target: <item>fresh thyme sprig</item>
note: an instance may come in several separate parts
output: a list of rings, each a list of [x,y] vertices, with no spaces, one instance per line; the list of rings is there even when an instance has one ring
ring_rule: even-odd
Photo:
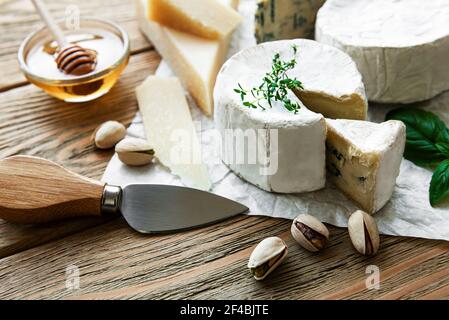
[[[298,50],[297,45],[292,46],[294,57],[289,61],[281,61],[279,52],[275,54],[272,61],[272,67],[270,72],[266,73],[261,84],[257,87],[247,90],[242,87],[240,83],[238,83],[238,88],[233,89],[240,97],[244,106],[252,108],[260,108],[265,110],[264,106],[260,102],[266,100],[270,108],[272,108],[272,101],[281,101],[286,109],[296,114],[300,108],[299,104],[291,101],[288,97],[288,90],[299,89],[303,89],[302,83],[295,78],[289,78],[287,72],[295,67],[297,62],[296,57]],[[247,96],[251,96],[252,101],[246,100]]]

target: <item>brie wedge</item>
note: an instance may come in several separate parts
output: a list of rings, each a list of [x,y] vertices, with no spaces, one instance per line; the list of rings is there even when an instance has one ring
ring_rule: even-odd
[[[359,204],[362,209],[371,214],[381,209],[391,198],[399,171],[405,145],[405,126],[402,122],[392,120],[379,124],[365,121],[349,120],[332,120],[327,120],[326,165],[331,179],[339,189],[343,191],[347,196]]]
[[[352,57],[363,77],[368,98],[372,101],[387,103],[409,103],[429,99],[442,92],[449,89],[449,1],[443,0],[433,0],[429,1],[417,0],[328,0],[318,12],[315,31],[316,40],[336,47],[346,52]]]

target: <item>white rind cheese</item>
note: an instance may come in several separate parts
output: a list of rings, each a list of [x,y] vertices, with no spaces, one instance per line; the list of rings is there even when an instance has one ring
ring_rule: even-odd
[[[403,155],[405,144],[405,126],[402,122],[392,120],[379,124],[365,121],[349,120],[333,120],[327,119],[327,127],[327,168],[329,172],[329,176],[338,188],[360,205],[362,209],[371,214],[381,209],[390,199],[394,189]]]
[[[272,50],[282,50],[289,49],[292,44],[297,44],[299,52],[297,59],[297,65],[291,73],[303,83],[304,90],[295,92],[303,103],[312,111],[321,113],[325,116],[331,118],[338,118],[364,120],[367,118],[368,103],[365,94],[364,84],[355,64],[351,58],[343,52],[333,47],[316,42],[312,40],[299,39],[281,42],[276,42],[271,46]],[[283,49],[276,49],[277,46]]]
[[[318,12],[316,24],[315,35],[317,41],[335,46],[349,54],[356,63],[359,70],[362,74],[369,100],[386,103],[409,103],[429,99],[442,92],[449,89],[449,65],[448,61],[449,53],[449,1],[443,0],[424,1],[420,0],[357,0],[328,0]]]
[[[207,39],[175,30],[148,19],[146,14],[148,10],[146,0],[136,0],[137,13],[139,28],[155,47],[178,77],[183,85],[206,115],[211,115],[213,112],[213,97],[212,93],[215,82],[216,76],[226,57],[230,39],[213,40]],[[231,6],[233,8],[237,8],[238,0],[220,0],[221,3]]]
[[[367,119],[367,111],[368,105],[361,76],[355,64],[347,54],[333,47],[319,43],[312,40],[298,39],[296,40],[284,40],[261,44],[255,47],[246,49],[231,59],[234,64],[239,64],[242,72],[238,72],[233,79],[231,74],[227,75],[230,80],[229,86],[236,86],[240,76],[250,78],[250,83],[260,82],[264,74],[270,70],[272,58],[277,51],[283,53],[284,59],[290,60],[293,56],[292,46],[296,45],[299,49],[296,57],[297,63],[294,69],[290,71],[289,75],[296,78],[302,82],[304,90],[294,92],[309,110],[323,114],[325,117],[363,120]],[[234,98],[236,95],[231,89],[227,89]]]
[[[323,4],[325,0],[257,0],[257,6],[255,14],[255,35],[257,43],[269,41],[289,39],[300,38],[313,38],[316,15],[318,10]]]
[[[226,62],[218,75],[214,91],[215,110],[214,117],[215,124],[223,139],[223,161],[239,176],[265,190],[283,193],[296,193],[317,190],[325,185],[325,145],[326,127],[324,117],[320,114],[311,111],[324,110],[339,115],[357,116],[362,119],[366,118],[367,104],[360,75],[350,57],[337,49],[311,40],[299,39],[268,42],[240,51]],[[282,60],[290,60],[294,56],[292,46],[297,46],[297,65],[288,74],[302,82],[306,92],[314,95],[307,97],[306,107],[302,102],[301,92],[297,92],[299,100],[293,92],[289,92],[289,98],[302,106],[297,114],[287,111],[282,103],[276,102],[271,109],[264,100],[266,110],[244,107],[240,97],[234,90],[239,84],[247,90],[259,86],[265,74],[271,70],[273,56],[278,52]],[[232,134],[242,133],[262,129],[260,143],[246,143],[243,150],[225,138]],[[262,174],[265,162],[236,161],[236,155],[256,154],[263,160],[267,158],[271,168],[276,167],[276,171],[269,174]]]
[[[314,113],[308,110],[303,106],[297,114],[290,114],[283,111],[283,106],[275,104],[272,109],[263,110],[249,109],[242,106],[237,100],[222,98],[218,92],[216,96],[217,103],[215,114],[215,125],[223,140],[223,160],[237,175],[260,188],[271,192],[288,193],[306,192],[323,188],[325,183],[325,149],[326,127],[324,118],[319,114]],[[240,133],[250,137],[256,137],[260,140],[250,140],[240,148],[238,142],[225,139],[231,135],[238,137]],[[258,155],[255,162],[248,161],[250,156]],[[291,100],[301,103],[293,94]],[[238,156],[244,156],[244,161],[237,161]],[[216,87],[218,88],[221,84],[220,76]]]
[[[268,191],[284,193],[292,193],[312,191],[324,187],[325,181],[325,150],[326,128],[324,117],[320,114],[309,111],[291,91],[288,98],[302,105],[297,114],[287,111],[281,103],[274,103],[272,109],[265,103],[266,110],[249,108],[242,105],[239,95],[234,92],[239,83],[245,88],[250,89],[254,86],[258,86],[265,73],[271,70],[272,60],[275,53],[279,52],[282,59],[291,59],[293,54],[292,45],[296,44],[300,52],[306,53],[309,46],[320,45],[310,40],[268,42],[242,51],[235,55],[224,64],[218,76],[214,91],[215,107],[214,119],[216,127],[220,133],[223,140],[223,161],[240,177]],[[245,143],[243,149],[239,149],[237,143],[231,143],[226,137],[240,133],[255,134],[255,130],[260,134],[258,143]],[[249,155],[258,154],[257,163],[249,161]],[[238,162],[236,156],[242,156],[242,152],[246,161]],[[277,169],[264,171],[267,167]]]

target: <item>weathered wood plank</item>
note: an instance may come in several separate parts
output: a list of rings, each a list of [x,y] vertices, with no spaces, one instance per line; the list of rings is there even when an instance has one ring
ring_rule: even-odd
[[[137,109],[137,104],[134,89],[144,78],[153,73],[160,60],[159,56],[154,50],[132,56],[128,67],[115,87],[106,95],[92,102],[80,104],[68,104],[54,99],[32,85],[28,85],[5,92],[0,94],[0,158],[18,154],[22,154],[38,156],[54,161],[73,171],[98,180],[114,151],[106,151],[94,150],[90,140],[91,135],[96,126],[105,121],[113,119],[129,124],[133,118]],[[101,219],[88,219],[81,221],[75,221],[59,224],[38,227],[32,226],[20,226],[12,225],[0,220],[0,258],[25,249],[103,222]]]
[[[30,0],[13,0],[0,2],[0,48],[0,68],[1,72],[0,83],[0,91],[4,91],[25,84],[26,80],[20,71],[17,59],[17,54],[21,41],[30,33],[43,25]],[[138,29],[137,23],[135,19],[135,6],[133,0],[98,0],[94,1],[84,0],[77,1],[69,0],[46,0],[45,2],[49,9],[55,18],[63,18],[68,7],[76,5],[80,9],[81,17],[86,16],[109,19],[119,24],[128,32],[131,42],[131,48],[133,52],[139,52],[151,48],[150,44],[143,36]]]
[[[388,242],[382,243],[383,251],[394,251],[391,257],[387,256],[386,259],[390,265],[383,267],[376,262],[372,265],[379,266],[381,273],[381,278],[382,284],[380,290],[376,290],[376,298],[380,298],[389,293],[397,288],[401,288],[401,283],[405,281],[403,276],[398,281],[395,277],[402,272],[406,272],[410,268],[420,268],[425,262],[432,261],[435,257],[448,259],[448,247],[447,243],[417,239],[404,238],[393,246]],[[365,291],[366,285],[366,276],[354,281],[350,285],[340,288],[338,291],[323,295],[324,299],[343,299],[352,296],[362,298],[370,295]],[[418,243],[420,242],[429,243],[426,250],[414,252],[413,243]],[[411,272],[412,280],[420,272]],[[430,243],[439,244],[433,247]],[[427,271],[433,271],[432,268]]]
[[[420,299],[425,300],[435,300],[439,299],[443,300],[449,300],[449,285],[445,285],[445,286],[439,288],[424,295],[420,297]]]
[[[208,299],[313,299],[337,297],[347,299],[380,298],[397,290],[399,298],[424,298],[432,293],[442,297],[448,294],[441,290],[447,285],[446,274],[449,261],[449,247],[448,243],[395,237],[382,237],[382,247],[377,256],[370,258],[361,256],[354,252],[346,230],[331,227],[332,238],[328,246],[323,252],[316,254],[307,252],[298,246],[291,237],[289,231],[290,221],[266,218],[242,216],[207,228],[171,235],[140,235],[128,228],[123,220],[117,220],[0,260],[0,282],[5,283],[0,288],[0,297],[33,299],[50,298],[81,299]],[[285,239],[289,247],[289,255],[285,261],[266,281],[258,282],[253,279],[246,267],[248,257],[254,245],[266,236],[278,235]],[[381,272],[381,290],[367,290],[365,285],[367,265],[378,265]],[[80,290],[68,291],[65,286],[65,270],[68,265],[76,265],[80,271]]]
[[[407,286],[396,285],[384,288],[384,292],[387,292],[380,298],[389,300],[396,299],[402,299],[406,298],[408,299],[421,297],[422,292],[434,292],[448,285],[449,283],[449,268],[444,264],[445,260],[443,259],[432,259],[420,265],[414,267],[420,270],[420,275],[418,278],[414,277],[408,277],[404,279],[407,283]],[[445,298],[449,297],[449,292],[446,292],[445,295],[442,295],[438,298]],[[426,270],[432,270],[431,274]]]

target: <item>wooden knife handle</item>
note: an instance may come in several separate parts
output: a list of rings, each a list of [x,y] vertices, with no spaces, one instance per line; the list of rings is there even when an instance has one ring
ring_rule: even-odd
[[[52,161],[30,156],[13,156],[0,161],[0,218],[10,222],[19,223],[40,223],[80,216],[101,216],[101,202],[104,188],[104,184],[69,171]]]

